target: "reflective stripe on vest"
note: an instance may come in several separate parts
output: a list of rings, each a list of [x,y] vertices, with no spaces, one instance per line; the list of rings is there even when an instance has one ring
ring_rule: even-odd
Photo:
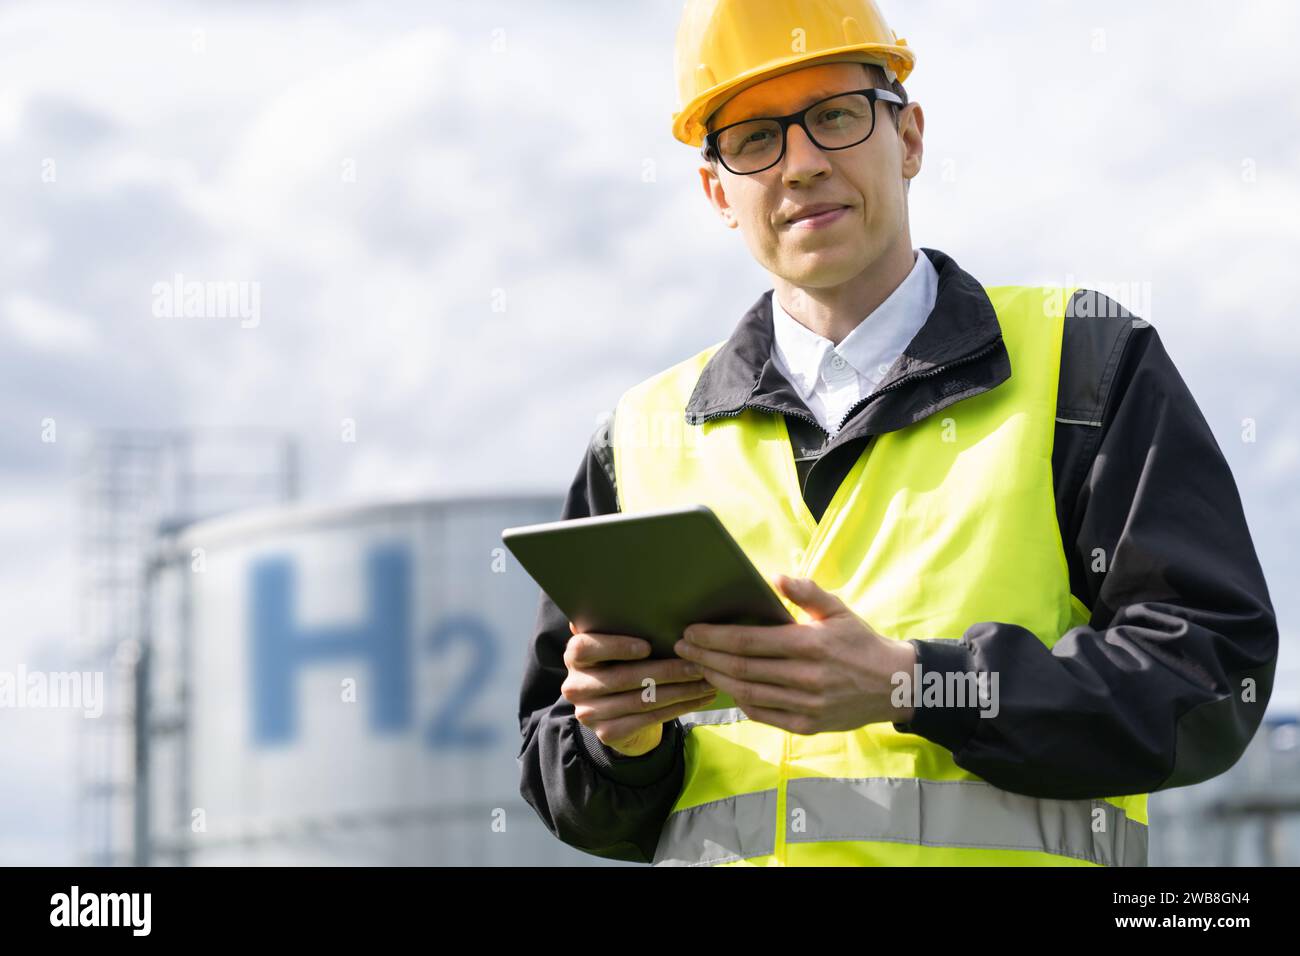
[[[1009,851],[1033,851],[1099,865],[1143,866],[1147,857],[1147,826],[1127,818],[1125,811],[1102,800],[1047,800],[1011,793],[977,780],[933,781],[908,778],[801,778],[787,782],[786,845],[835,841],[901,843],[927,847]],[[742,794],[672,814],[658,844],[655,865],[714,865],[770,855],[776,841],[776,789]],[[970,858],[972,865],[987,865],[987,858]],[[970,819],[979,819],[978,829],[965,824]],[[870,856],[858,849],[863,863]]]
[[[1020,625],[1049,648],[1073,626],[1087,622],[1090,612],[1070,593],[1068,567],[1057,521],[1051,462],[1064,305],[1073,289],[1003,287],[987,289],[1009,353],[1011,377],[991,390],[959,400],[913,425],[869,439],[818,522],[803,501],[784,416],[750,408],[693,426],[685,421],[684,408],[718,343],[624,392],[616,409],[612,439],[619,507],[624,513],[708,504],[768,580],[780,573],[812,578],[837,595],[878,632],[892,639],[959,639],[971,625],[990,620]],[[730,710],[686,714],[684,783],[660,837],[659,862],[785,864],[1052,865],[1145,864],[1146,794],[1082,801],[1040,800],[1004,792],[957,765],[948,749],[882,721],[845,732],[795,735]],[[809,615],[787,601],[797,621]],[[753,817],[771,811],[762,827]]]
[[[696,725],[712,725],[736,722],[749,719],[740,708],[732,707],[713,710],[692,712],[682,715],[677,718],[684,730],[688,732]]]

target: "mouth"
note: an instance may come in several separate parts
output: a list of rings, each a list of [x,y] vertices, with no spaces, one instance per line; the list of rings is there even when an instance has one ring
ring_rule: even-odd
[[[785,224],[787,228],[805,229],[810,228],[818,228],[830,224],[843,216],[851,207],[844,205],[835,205],[810,213],[803,214],[797,218],[790,219]]]

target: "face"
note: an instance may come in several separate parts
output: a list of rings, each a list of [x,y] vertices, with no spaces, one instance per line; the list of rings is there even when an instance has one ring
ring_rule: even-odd
[[[810,288],[832,287],[854,280],[899,243],[907,243],[910,252],[905,183],[920,172],[922,152],[923,115],[918,104],[911,103],[900,112],[898,131],[892,124],[889,104],[878,102],[874,131],[865,142],[845,149],[822,151],[796,126],[789,127],[784,157],[773,167],[750,175],[735,175],[720,164],[700,166],[705,193],[728,227],[739,229],[752,255],[765,269],[795,285]],[[872,87],[870,76],[861,63],[830,63],[813,66],[775,77],[742,91],[725,103],[709,122],[710,131],[746,119],[791,113],[820,99],[843,92]],[[790,222],[801,208],[823,203],[842,204],[848,208],[828,218]]]

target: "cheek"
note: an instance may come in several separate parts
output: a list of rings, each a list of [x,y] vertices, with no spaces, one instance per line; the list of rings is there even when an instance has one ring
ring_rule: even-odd
[[[772,224],[772,213],[763,206],[750,206],[738,215],[738,223],[748,246],[756,250],[779,248],[780,240],[777,231]]]
[[[764,204],[760,202],[749,204],[746,210],[745,219],[746,226],[751,233],[758,237],[760,241],[771,241],[763,238],[765,234],[769,237],[773,234],[772,217],[771,210]]]
[[[872,180],[861,184],[860,190],[862,197],[865,224],[869,227],[878,227],[884,224],[894,224],[900,219],[902,207],[901,202],[901,186],[896,187],[892,184],[882,180]]]

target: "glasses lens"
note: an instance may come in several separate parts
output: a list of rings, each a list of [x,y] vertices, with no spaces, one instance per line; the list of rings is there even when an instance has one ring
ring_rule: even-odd
[[[871,134],[874,121],[873,104],[867,96],[860,94],[846,94],[815,105],[805,116],[805,121],[814,141],[821,147],[833,149],[847,147],[863,141]]]
[[[736,125],[722,131],[717,140],[718,151],[725,165],[735,173],[744,173],[758,170],[772,164],[781,151],[781,127],[777,122],[769,120],[755,120]]]

